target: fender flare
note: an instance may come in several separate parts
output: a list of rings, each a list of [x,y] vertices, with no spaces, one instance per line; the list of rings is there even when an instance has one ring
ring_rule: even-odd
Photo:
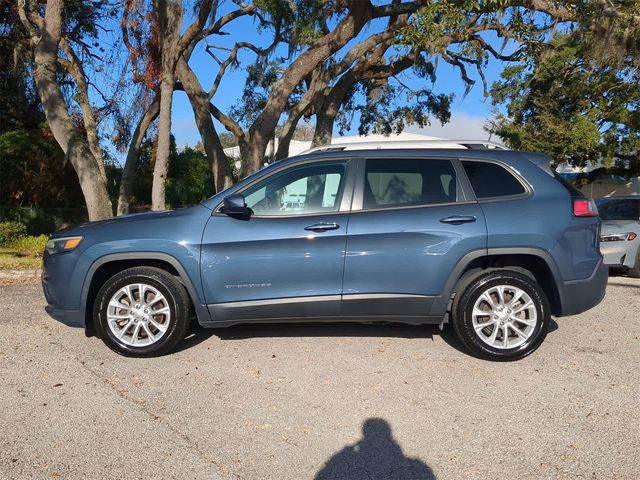
[[[452,297],[456,286],[471,263],[476,260],[485,257],[490,257],[504,255],[526,255],[538,257],[547,265],[555,282],[559,297],[561,307],[564,303],[563,294],[563,282],[558,268],[552,257],[547,251],[540,248],[530,247],[500,247],[471,251],[462,257],[451,272],[446,283],[440,298],[434,302],[431,313],[437,315],[444,315],[451,309]]]
[[[91,312],[87,312],[87,303],[89,292],[93,278],[98,269],[104,265],[115,261],[138,260],[157,260],[165,262],[169,264],[177,271],[181,281],[185,287],[194,307],[195,312],[199,322],[209,322],[211,318],[207,308],[201,303],[199,295],[190,277],[180,262],[174,256],[161,252],[142,251],[138,252],[128,252],[108,254],[95,259],[87,271],[82,289],[80,301],[80,311],[84,312],[85,318]]]

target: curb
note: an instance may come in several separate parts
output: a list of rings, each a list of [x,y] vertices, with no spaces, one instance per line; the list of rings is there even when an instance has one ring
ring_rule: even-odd
[[[0,279],[22,278],[39,277],[42,273],[42,269],[26,269],[24,270],[0,270]]]

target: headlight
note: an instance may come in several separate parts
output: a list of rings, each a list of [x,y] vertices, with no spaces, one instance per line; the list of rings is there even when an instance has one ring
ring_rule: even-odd
[[[601,236],[601,242],[624,241],[631,241],[637,239],[637,234],[632,232],[627,233],[613,234],[608,234]]]
[[[82,236],[78,236],[74,237],[65,237],[50,239],[47,243],[46,247],[46,251],[50,254],[54,254],[73,250],[79,245],[83,238]]]

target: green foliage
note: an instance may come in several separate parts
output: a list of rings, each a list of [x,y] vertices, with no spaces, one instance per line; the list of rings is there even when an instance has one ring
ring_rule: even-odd
[[[211,177],[211,170],[205,155],[200,151],[186,146],[184,149],[179,152],[175,151],[171,154],[166,190],[167,202],[172,208],[192,205],[200,202],[207,198],[213,194],[213,187]]]
[[[403,29],[400,35],[401,43],[413,46],[431,53],[442,52],[450,45],[450,36],[457,36],[466,35],[468,22],[473,13],[467,4],[472,2],[466,2],[463,6],[447,1],[439,1],[427,5],[421,8],[409,26]]]
[[[420,127],[429,126],[433,117],[442,124],[450,120],[450,106],[454,95],[435,94],[429,89],[415,91],[409,90],[402,85],[394,82],[363,81],[356,85],[353,90],[347,96],[348,100],[342,105],[338,118],[338,128],[341,135],[351,128],[352,118],[355,113],[360,113],[360,124],[358,130],[359,135],[365,135],[371,132],[385,135],[389,135],[393,133],[400,134],[407,125],[416,125]],[[423,66],[423,70],[428,69]]]
[[[21,236],[7,242],[6,242],[4,246],[9,249],[17,252],[22,256],[38,257],[43,255],[49,237],[46,235],[41,235],[37,236]]]
[[[319,25],[333,15],[344,9],[344,5],[339,8],[334,2],[327,2],[323,0],[254,0],[255,5],[262,13],[271,18],[273,22],[279,24],[284,33],[288,38],[293,49],[310,43],[323,35]]]
[[[0,223],[0,245],[5,245],[26,235],[26,226],[22,223],[11,221],[4,221]]]
[[[0,184],[0,206],[37,205],[52,207],[76,207],[85,205],[75,172],[70,164],[65,164],[63,153],[46,125],[41,125],[37,128],[23,128],[0,132],[0,170],[2,177]]]
[[[550,154],[556,162],[568,162],[579,167],[603,159],[609,166],[614,158],[637,159],[637,152],[640,146],[640,87],[635,71],[596,62],[584,49],[584,44],[571,35],[558,35],[552,40],[553,50],[530,57],[532,66],[520,65],[505,69],[499,82],[494,84],[491,91],[493,104],[506,106],[507,115],[497,115],[492,124],[492,130],[514,149],[541,151]]]

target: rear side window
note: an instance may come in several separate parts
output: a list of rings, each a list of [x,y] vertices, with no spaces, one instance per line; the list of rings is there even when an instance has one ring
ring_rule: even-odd
[[[450,161],[446,160],[396,160],[376,159],[367,161],[363,203],[365,209],[387,208],[403,206],[422,205],[429,205],[456,202],[456,178],[455,171]]]
[[[526,192],[524,186],[507,170],[503,167],[497,164],[488,162],[468,161],[463,161],[462,163],[476,196],[478,199],[510,196],[522,194]]]

